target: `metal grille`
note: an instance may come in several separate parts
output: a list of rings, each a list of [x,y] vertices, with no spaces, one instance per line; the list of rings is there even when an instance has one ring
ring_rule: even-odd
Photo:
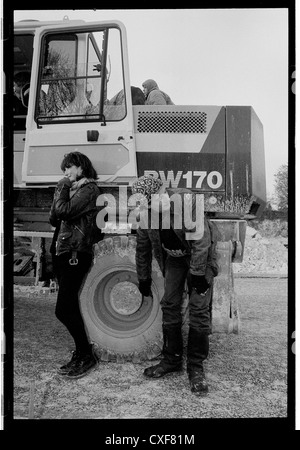
[[[206,125],[207,115],[205,112],[191,111],[147,111],[143,112],[139,112],[138,117],[137,131],[143,133],[143,132],[152,133],[206,133]]]

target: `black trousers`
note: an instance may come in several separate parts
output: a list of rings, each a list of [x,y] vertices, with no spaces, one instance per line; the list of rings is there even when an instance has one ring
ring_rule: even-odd
[[[69,261],[71,257],[71,252],[56,257],[57,261],[59,276],[59,287],[55,313],[59,321],[63,323],[68,330],[74,340],[77,351],[87,352],[89,348],[89,341],[81,313],[79,303],[79,293],[82,282],[91,265],[93,256],[90,254],[77,252],[78,265],[70,265]]]

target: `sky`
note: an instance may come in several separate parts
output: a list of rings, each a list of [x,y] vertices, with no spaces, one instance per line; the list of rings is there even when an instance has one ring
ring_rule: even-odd
[[[169,94],[176,105],[243,105],[252,106],[262,123],[264,130],[267,194],[269,198],[274,192],[275,175],[281,165],[288,162],[288,8],[266,9],[262,8],[244,9],[231,9],[174,9],[86,10],[17,10],[13,12],[15,21],[27,19],[48,20],[61,20],[66,15],[71,19],[82,19],[86,22],[117,19],[123,22],[127,30],[131,85],[142,87],[142,82],[149,78],[156,80],[160,88]]]

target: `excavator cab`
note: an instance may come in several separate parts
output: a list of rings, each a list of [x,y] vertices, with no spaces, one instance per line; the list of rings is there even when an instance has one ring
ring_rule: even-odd
[[[125,33],[124,25],[118,22],[76,23],[64,21],[59,25],[55,24],[37,27],[34,31],[34,51],[32,59],[28,113],[26,124],[26,137],[21,179],[23,185],[55,185],[61,176],[60,163],[66,153],[77,150],[86,154],[93,162],[98,174],[98,181],[109,181],[120,182],[136,176],[136,162],[133,132],[133,118]]]

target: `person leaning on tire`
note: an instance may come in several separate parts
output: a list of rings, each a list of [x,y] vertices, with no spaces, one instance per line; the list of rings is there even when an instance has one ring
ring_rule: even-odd
[[[61,168],[65,176],[57,184],[50,213],[50,222],[52,226],[59,227],[55,244],[55,256],[58,269],[58,281],[59,287],[55,312],[56,316],[65,326],[75,342],[75,349],[71,361],[61,367],[58,373],[72,379],[80,378],[88,373],[97,363],[97,359],[87,336],[79,305],[79,293],[82,282],[91,265],[93,257],[93,222],[99,189],[96,183],[97,174],[88,157],[80,152],[72,152],[66,154],[61,164]]]
[[[211,331],[211,296],[213,280],[218,272],[214,239],[208,219],[204,216],[204,231],[201,238],[187,239],[187,228],[182,220],[182,227],[175,226],[175,210],[174,203],[169,200],[175,192],[183,200],[185,194],[191,195],[193,214],[195,218],[195,196],[188,189],[165,189],[161,180],[145,174],[132,184],[132,193],[141,195],[148,204],[140,214],[140,225],[137,230],[136,267],[140,291],[143,296],[151,296],[151,273],[152,253],[157,260],[165,279],[164,295],[161,301],[162,312],[163,342],[162,359],[160,363],[145,369],[144,375],[151,378],[159,378],[169,373],[182,370],[183,347],[182,330],[182,316],[181,307],[186,278],[189,286],[189,327],[187,353],[187,369],[191,390],[196,394],[201,394],[207,392],[208,388],[203,365],[209,353],[209,335]],[[159,216],[158,226],[153,227],[153,222],[154,213]],[[164,227],[164,216],[170,219],[170,226]],[[159,194],[159,202],[153,203],[153,194]],[[143,222],[143,213],[146,218]]]

